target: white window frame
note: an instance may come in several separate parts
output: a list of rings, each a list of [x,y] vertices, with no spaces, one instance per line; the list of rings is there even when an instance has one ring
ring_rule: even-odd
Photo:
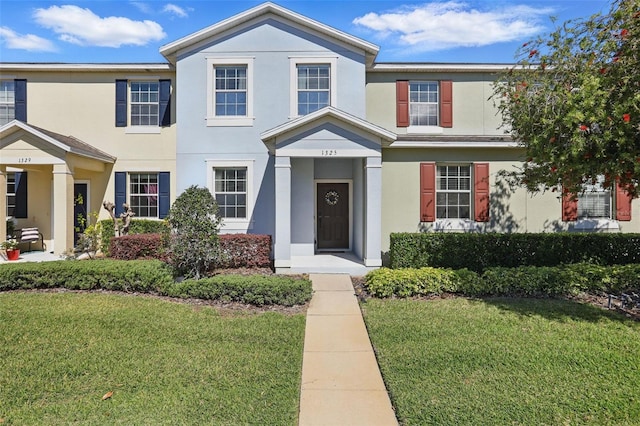
[[[588,183],[582,184],[585,192],[578,195],[578,220],[592,220],[596,219],[601,220],[611,220],[613,217],[612,211],[613,205],[612,189],[603,187],[603,183],[605,179],[604,175],[599,175],[595,184]],[[604,198],[608,198],[608,212],[607,216],[599,216],[595,217],[585,216],[581,216],[580,213],[582,209],[581,202],[583,206],[590,194],[592,196],[600,196],[604,193]]]
[[[434,80],[410,80],[408,84],[408,89],[409,93],[407,94],[409,101],[409,125],[407,128],[407,133],[412,134],[441,134],[445,131],[440,125],[441,116],[440,115],[441,93],[440,81]],[[417,103],[422,104],[425,102],[411,102],[411,84],[429,83],[427,84],[435,83],[437,90],[436,115],[437,125],[415,125],[411,124],[411,105]],[[433,104],[428,102],[425,104]]]
[[[254,88],[253,84],[254,62],[254,57],[206,57],[207,75],[207,95],[206,99],[207,105],[207,111],[206,122],[207,126],[253,126],[255,118],[254,115]],[[216,116],[215,101],[215,70],[216,66],[246,66],[247,71],[246,116]]]
[[[127,202],[133,211],[133,205],[131,201],[133,193],[131,190],[131,176],[135,174],[136,175],[149,174],[147,175],[155,174],[157,182],[156,185],[156,216],[141,216],[136,214],[135,218],[152,219],[159,219],[160,208],[159,203],[160,194],[159,193],[160,177],[160,173],[155,171],[135,171],[133,172],[127,172],[127,183],[126,181],[127,189],[126,196]],[[142,197],[148,194],[137,194],[136,192],[135,197]]]
[[[160,79],[159,75],[145,76],[136,75],[136,76],[126,76],[127,84],[127,125],[125,129],[125,134],[161,134],[160,117],[160,101],[159,96],[160,84]],[[131,114],[132,114],[131,89],[131,83],[144,83],[158,83],[158,123],[155,125],[132,125]]]
[[[13,118],[7,118],[6,123],[0,122],[0,126],[9,123],[15,119],[15,81],[12,79],[2,79],[0,82],[5,83],[11,83],[13,86],[13,99],[9,102],[4,100],[4,93],[10,93],[10,91],[8,90],[2,92],[3,96],[0,96],[0,110],[8,112],[9,109],[13,109]],[[7,112],[7,117],[11,116]]]
[[[330,68],[330,76],[329,105],[335,108],[338,108],[337,87],[337,68],[338,56],[316,56],[312,57],[306,56],[289,56],[290,66],[290,108],[289,119],[299,117],[298,110],[298,94],[297,69],[298,65],[328,65]]]
[[[16,198],[16,194],[15,189],[16,181],[15,172],[6,172],[6,211],[5,211],[7,218],[13,218],[14,214],[9,214],[9,207],[13,207],[15,213],[16,204],[15,202]],[[9,181],[12,181],[14,188],[14,192],[9,192],[9,185],[12,183]],[[14,203],[12,204],[9,203],[9,197],[14,196]]]
[[[220,168],[246,168],[247,172],[246,176],[247,180],[246,195],[246,218],[223,218],[223,229],[238,232],[245,232],[253,227],[252,215],[255,204],[255,196],[253,174],[254,160],[206,160],[207,174],[207,187],[215,199],[215,169]]]
[[[435,207],[436,220],[447,221],[473,221],[474,215],[474,178],[473,174],[474,172],[472,164],[466,164],[462,163],[458,164],[453,163],[449,164],[436,164]],[[469,218],[438,218],[438,193],[462,193],[467,191],[469,194]],[[469,167],[469,190],[443,190],[439,188],[438,183],[439,176],[438,173],[439,167]],[[461,179],[459,175],[457,179]]]

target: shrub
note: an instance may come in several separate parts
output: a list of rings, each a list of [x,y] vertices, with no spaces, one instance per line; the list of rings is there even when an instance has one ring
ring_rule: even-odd
[[[167,222],[163,220],[141,219],[131,219],[129,230],[129,235],[154,233],[163,234],[168,233],[169,229]],[[108,256],[110,255],[110,245],[111,239],[115,237],[115,230],[113,220],[109,219],[105,219],[98,222],[100,229],[100,248],[103,253]],[[121,223],[120,219],[117,220]]]
[[[43,262],[39,263],[31,262],[15,264],[7,264],[0,268],[0,290],[55,288],[64,288],[76,290],[84,290],[97,289],[142,292],[158,291],[172,284],[173,278],[170,267],[159,261],[123,261],[104,259],[105,260]]]
[[[467,268],[480,273],[490,267],[544,266],[587,262],[606,265],[640,263],[640,234],[562,233],[514,233],[510,234],[490,233],[483,234],[455,233],[395,233],[391,235],[390,258],[390,267],[395,268],[418,268],[427,266],[457,269]]]
[[[394,270],[386,268],[382,268],[370,272],[366,275],[365,279],[367,290],[373,295],[377,297],[388,297],[392,296],[405,297],[420,295],[438,294],[456,291],[459,279],[458,275],[453,271],[445,269],[439,269],[426,267],[418,269],[400,269]]]
[[[198,279],[202,275],[215,268],[220,260],[218,234],[222,219],[218,217],[218,205],[208,189],[191,186],[184,191],[175,201],[170,210],[167,219],[172,229],[173,233],[170,243],[170,249],[173,263],[178,273]]]
[[[252,268],[266,268],[271,266],[270,253],[271,255],[271,235],[237,234],[226,234],[219,237],[221,257],[219,267],[228,268],[239,268],[243,267]]]
[[[111,258],[122,260],[149,259],[154,259],[165,260],[166,256],[163,235],[157,234],[135,234],[112,238],[109,250]]]
[[[251,276],[229,275],[219,275],[213,277],[198,279],[200,280],[189,279],[166,288],[162,293],[169,296],[187,298],[191,297],[203,299],[211,299],[238,302],[260,306],[265,305],[279,305],[290,306],[303,304],[310,300],[312,293],[311,282],[307,279],[275,275],[257,275]]]

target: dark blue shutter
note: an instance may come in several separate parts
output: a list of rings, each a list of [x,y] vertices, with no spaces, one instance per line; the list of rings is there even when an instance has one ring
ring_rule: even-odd
[[[122,206],[126,201],[126,172],[115,172],[115,211],[116,217],[125,211]]]
[[[27,122],[27,80],[23,79],[15,79],[14,82],[14,93],[15,119],[23,122]]]
[[[159,203],[159,218],[163,219],[167,216],[170,208],[170,172],[160,172],[158,181],[159,183],[158,187]]]
[[[169,126],[171,118],[170,106],[171,92],[171,80],[159,80],[159,126]]]
[[[27,191],[27,172],[15,172],[15,203],[14,218],[28,218],[27,207],[28,192]]]
[[[116,127],[127,127],[127,80],[116,80],[116,103],[115,107],[116,119]]]

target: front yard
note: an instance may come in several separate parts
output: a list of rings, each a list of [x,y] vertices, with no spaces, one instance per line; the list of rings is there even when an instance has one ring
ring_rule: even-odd
[[[226,314],[207,306],[182,304],[146,297],[110,294],[57,292],[48,293],[9,292],[0,294],[0,423],[10,424],[273,424],[293,425],[297,422],[305,319],[303,314],[256,313]]]
[[[471,300],[463,298],[428,300],[369,299],[362,305],[366,323],[383,375],[400,423],[407,425],[440,424],[597,424],[636,425],[640,416],[640,323],[629,320],[618,314],[575,302],[552,299],[497,299]]]

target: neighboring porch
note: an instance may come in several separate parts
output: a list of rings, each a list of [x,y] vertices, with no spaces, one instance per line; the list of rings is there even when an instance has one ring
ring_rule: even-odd
[[[382,265],[381,256],[381,142],[395,140],[395,134],[335,108],[327,107],[313,113],[293,120],[263,133],[261,137],[275,158],[275,209],[274,264],[277,272],[341,272],[359,274]]]
[[[101,197],[91,197],[91,193],[104,194],[115,158],[72,136],[66,136],[15,120],[0,128],[0,241],[7,239],[5,223],[10,215],[16,229],[36,227],[42,234],[48,251],[59,255],[74,247],[74,235],[79,215],[86,217],[89,211],[98,211],[102,201]]]

